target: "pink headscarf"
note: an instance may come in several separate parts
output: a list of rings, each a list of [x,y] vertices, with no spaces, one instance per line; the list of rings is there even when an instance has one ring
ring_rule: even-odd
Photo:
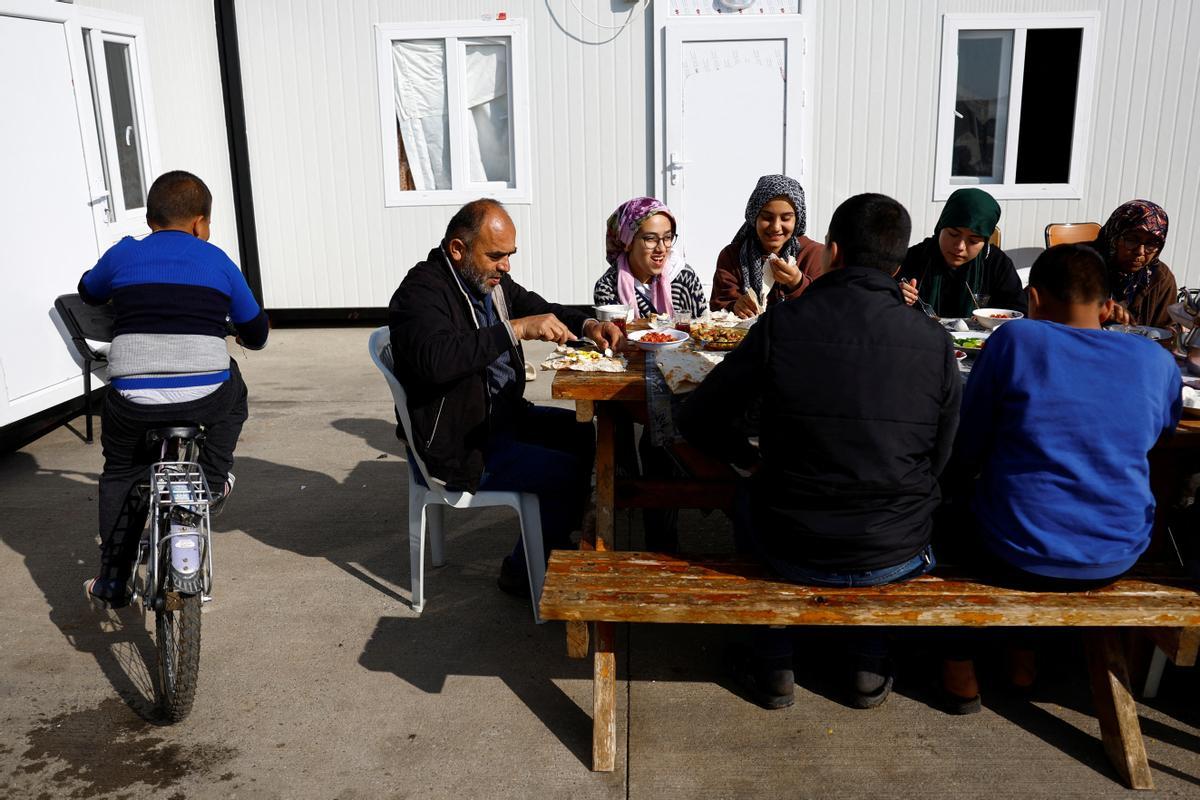
[[[620,205],[607,220],[606,245],[606,261],[617,268],[617,293],[621,303],[630,306],[638,317],[636,297],[638,281],[629,268],[626,250],[633,240],[642,223],[655,214],[663,214],[671,220],[673,232],[676,227],[676,220],[666,205],[652,197],[636,197]],[[668,256],[668,263],[663,272],[651,279],[652,300],[657,312],[674,316],[671,294],[671,260],[676,255],[672,251]]]

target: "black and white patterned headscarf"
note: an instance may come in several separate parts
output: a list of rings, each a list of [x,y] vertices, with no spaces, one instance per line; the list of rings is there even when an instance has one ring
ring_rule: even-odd
[[[744,223],[733,239],[733,243],[739,245],[739,259],[741,274],[741,288],[743,292],[752,290],[761,294],[763,274],[768,254],[764,251],[756,232],[756,220],[761,209],[770,201],[780,197],[788,199],[796,214],[795,226],[792,235],[781,249],[779,255],[785,260],[796,256],[800,249],[798,238],[806,231],[806,205],[804,191],[798,181],[784,175],[774,174],[761,176],[746,205]]]

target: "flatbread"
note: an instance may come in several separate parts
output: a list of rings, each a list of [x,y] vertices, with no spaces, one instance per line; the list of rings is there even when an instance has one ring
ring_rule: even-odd
[[[602,354],[593,350],[581,350],[560,345],[541,365],[542,370],[556,370],[567,369],[584,372],[624,372],[627,367],[627,361],[623,356]]]
[[[657,352],[655,357],[657,365],[673,394],[681,394],[694,390],[705,378],[713,368],[723,360],[725,354],[695,350],[687,348],[677,348]]]
[[[736,325],[742,320],[733,312],[722,310],[707,313],[700,322],[712,325],[721,326],[727,326],[731,327]]]

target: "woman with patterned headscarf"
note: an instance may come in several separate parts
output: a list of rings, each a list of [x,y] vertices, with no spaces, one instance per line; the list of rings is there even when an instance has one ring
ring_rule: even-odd
[[[1166,308],[1176,300],[1178,291],[1175,276],[1159,257],[1167,236],[1168,218],[1164,209],[1155,203],[1140,199],[1124,203],[1113,211],[1092,245],[1104,258],[1108,268],[1112,298],[1116,301],[1112,321],[1129,324],[1139,324],[1163,327],[1172,324]]]
[[[744,319],[762,312],[763,287],[773,283],[765,294],[768,304],[798,296],[820,274],[822,245],[804,236],[806,225],[806,207],[804,191],[800,184],[790,177],[776,174],[761,176],[746,205],[744,222],[731,242],[719,252],[710,304],[710,309],[731,311]]]
[[[969,318],[977,307],[992,307],[1027,312],[1026,296],[1012,260],[998,247],[990,244],[989,240],[1001,216],[999,204],[990,194],[978,188],[962,188],[952,193],[945,204],[932,236],[910,248],[898,274],[906,302],[911,305],[919,298],[939,316],[945,318]]]
[[[635,319],[655,313],[671,316],[681,312],[701,316],[705,306],[703,287],[697,275],[684,261],[681,252],[675,246],[677,235],[675,217],[664,204],[652,197],[638,197],[621,204],[608,218],[606,232],[606,259],[610,267],[597,281],[594,288],[594,302],[598,305],[623,304],[635,309]]]

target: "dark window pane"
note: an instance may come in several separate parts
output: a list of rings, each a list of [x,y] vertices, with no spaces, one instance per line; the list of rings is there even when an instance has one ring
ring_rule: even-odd
[[[144,195],[140,137],[134,93],[132,64],[128,45],[106,40],[104,47],[107,72],[119,171],[125,209],[130,210],[144,208]]]
[[[959,32],[957,85],[954,112],[954,138],[951,168],[952,183],[998,182],[1003,179],[1004,170],[1013,34],[1011,30],[983,31],[965,30]],[[958,177],[972,180],[956,181]]]
[[[1069,178],[1083,30],[1077,28],[1067,29],[1030,29],[1027,34],[1016,173],[1016,183],[1067,183]]]

